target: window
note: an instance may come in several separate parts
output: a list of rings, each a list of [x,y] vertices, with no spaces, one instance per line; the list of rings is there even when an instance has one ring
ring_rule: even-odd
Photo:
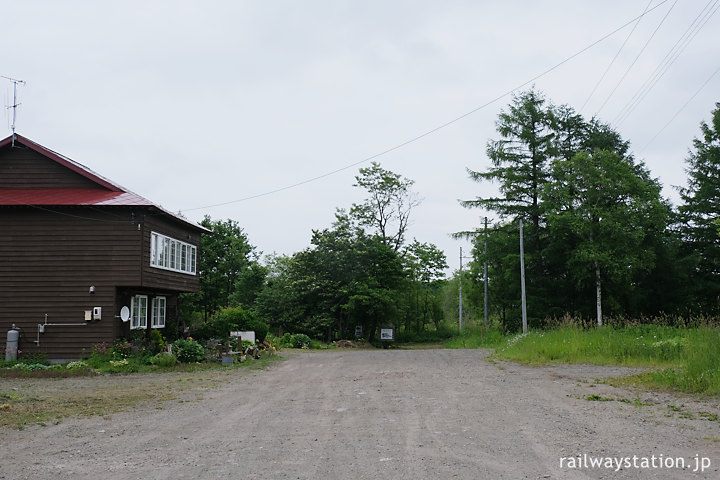
[[[165,328],[166,312],[166,297],[162,296],[159,296],[152,299],[152,307],[151,328]]]
[[[131,298],[131,322],[130,329],[147,329],[147,309],[148,297],[145,295],[137,295]]]
[[[197,247],[192,245],[155,232],[151,232],[151,244],[150,265],[154,267],[192,275],[196,275],[196,269]]]

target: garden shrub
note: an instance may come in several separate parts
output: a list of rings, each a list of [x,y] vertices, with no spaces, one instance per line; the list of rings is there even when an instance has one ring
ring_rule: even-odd
[[[83,361],[75,361],[67,363],[66,368],[66,369],[70,370],[81,369],[89,368],[89,364],[87,362]]]
[[[159,367],[165,367],[165,368],[174,366],[176,363],[176,359],[174,355],[168,352],[160,352],[154,356],[150,359],[150,363]]]
[[[193,340],[185,340],[181,339],[175,341],[172,345],[173,353],[180,363],[189,363],[200,362],[205,359],[205,350],[200,344]]]
[[[305,334],[295,334],[285,333],[278,341],[278,346],[285,348],[301,348],[305,349],[310,348],[312,340]]]
[[[50,364],[46,354],[42,353],[32,353],[28,354],[24,354],[19,357],[19,362],[29,365],[42,365],[49,366]]]
[[[127,358],[132,354],[132,344],[126,339],[117,339],[114,343],[111,350],[113,359],[119,360]]]
[[[149,347],[152,353],[153,354],[157,354],[164,351],[166,348],[166,344],[164,339],[161,333],[158,329],[152,329],[150,333]]]
[[[238,307],[229,307],[221,310],[215,315],[205,324],[197,328],[193,329],[193,336],[200,339],[205,340],[213,338],[224,339],[229,337],[231,331],[255,331],[256,341],[260,343],[264,340],[269,330],[268,324],[261,320],[254,312]]]

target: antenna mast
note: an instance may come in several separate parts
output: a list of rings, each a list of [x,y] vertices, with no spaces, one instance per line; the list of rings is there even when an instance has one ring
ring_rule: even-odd
[[[25,81],[12,78],[5,76],[0,76],[1,77],[7,79],[13,83],[13,105],[6,107],[13,109],[13,117],[11,126],[12,134],[12,147],[14,147],[16,122],[17,108],[20,105],[17,101],[17,85],[20,84],[25,85]]]

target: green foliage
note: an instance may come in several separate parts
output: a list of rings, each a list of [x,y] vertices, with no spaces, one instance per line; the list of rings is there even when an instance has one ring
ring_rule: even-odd
[[[652,325],[638,325],[618,328],[607,326],[587,329],[571,326],[539,331],[532,331],[527,334],[512,337],[497,354],[501,358],[529,363],[542,363],[555,362],[629,365],[636,366],[662,366],[683,364],[687,358],[690,348],[703,343],[707,330],[692,330]]]
[[[150,337],[149,344],[151,352],[154,354],[160,353],[166,349],[166,344],[162,334],[158,329],[152,329],[150,333]]]
[[[464,233],[475,240],[471,270],[475,279],[482,279],[482,266],[487,259],[490,279],[490,304],[506,331],[516,331],[520,316],[518,218],[530,221],[524,225],[525,265],[529,325],[536,328],[544,325],[545,318],[569,313],[587,316],[596,310],[596,287],[600,285],[604,310],[611,314],[630,314],[657,313],[666,308],[676,308],[678,295],[657,295],[660,291],[676,286],[678,275],[670,256],[677,249],[667,229],[671,210],[661,195],[661,188],[642,163],[634,162],[627,143],[611,128],[594,119],[587,121],[568,106],[553,106],[538,92],[528,91],[515,96],[507,110],[500,113],[497,123],[499,139],[488,141],[487,151],[492,163],[488,170],[481,172],[469,171],[472,180],[498,182],[500,195],[496,197],[481,197],[461,203],[467,207],[479,207],[497,213],[500,217],[486,234],[480,230]],[[483,252],[485,239],[488,243],[487,254]]]
[[[285,333],[281,338],[277,339],[276,344],[281,348],[295,348],[306,349],[310,348],[312,340],[307,335],[299,333],[295,334]]]
[[[116,360],[120,360],[129,357],[133,352],[133,346],[131,342],[126,339],[117,339],[114,343],[111,352],[112,357]]]
[[[80,369],[85,369],[90,368],[88,363],[84,361],[74,361],[66,364],[65,368],[69,370]]]
[[[199,269],[200,275],[200,291],[195,294],[184,295],[182,298],[181,313],[186,320],[193,317],[192,312],[201,312],[203,319],[207,320],[219,310],[238,301],[252,302],[262,284],[263,269],[257,267],[257,255],[254,247],[249,242],[246,234],[235,220],[214,221],[207,215],[200,224],[212,232],[201,236],[201,252]]]
[[[19,357],[19,361],[27,365],[42,365],[49,366],[50,362],[48,359],[46,354],[42,353],[27,353],[29,354],[24,354]]]
[[[353,185],[367,190],[368,198],[361,204],[353,204],[350,213],[364,227],[370,227],[380,239],[382,243],[397,252],[404,243],[405,233],[412,208],[420,204],[414,193],[410,189],[414,182],[395,173],[384,169],[377,162],[372,162],[370,167],[360,169],[360,174],[355,177],[357,183]]]
[[[460,332],[456,333],[446,344],[446,348],[496,348],[501,347],[505,343],[507,339],[500,328],[490,327],[476,327],[474,328],[465,328]]]
[[[217,339],[228,339],[231,331],[255,331],[256,341],[262,342],[269,331],[269,326],[253,311],[245,309],[241,307],[228,307],[222,309],[210,319],[207,323],[192,330],[193,337],[203,340],[214,338]]]
[[[184,363],[202,362],[205,358],[205,350],[199,343],[193,340],[188,340],[180,339],[173,342],[172,347],[173,353],[179,362]]]
[[[691,262],[692,288],[689,292],[693,308],[704,313],[719,313],[718,294],[720,287],[720,238],[718,234],[718,219],[720,219],[720,146],[720,102],[712,112],[711,123],[701,122],[701,137],[693,140],[693,148],[686,159],[688,178],[688,186],[679,190],[682,203],[678,208],[679,216],[679,229],[685,241],[684,256]]]
[[[545,106],[546,102],[542,95],[533,90],[514,96],[507,112],[501,112],[496,123],[501,139],[488,141],[486,152],[493,166],[486,172],[469,171],[470,177],[476,181],[497,181],[500,185],[500,192],[504,197],[480,198],[462,203],[468,207],[480,207],[499,212],[501,216],[520,215],[531,219],[535,225],[539,224],[540,218],[539,200],[541,191],[548,177],[546,166],[552,156],[553,122],[553,115]]]
[[[177,360],[174,355],[168,352],[160,352],[151,358],[150,361],[151,364],[160,367],[168,368],[173,366],[176,364]]]
[[[440,328],[434,329],[428,329],[419,331],[413,330],[403,330],[395,332],[395,339],[396,343],[424,343],[443,342],[453,337],[457,332],[457,330],[446,325],[440,325]]]
[[[641,324],[636,321],[623,321],[624,326],[614,327],[610,326],[583,328],[576,320],[565,321],[566,325],[544,330],[535,330],[523,335],[505,335],[498,329],[465,329],[446,343],[447,348],[495,348],[495,358],[531,364],[570,363],[656,367],[661,368],[625,379],[623,383],[639,383],[646,386],[707,395],[720,395],[720,326],[704,326],[691,328],[661,325],[671,323],[667,318],[644,319],[654,324]],[[699,325],[707,322],[702,319],[687,319],[680,322],[676,319],[672,322]]]
[[[569,160],[559,159],[552,165],[552,181],[547,184],[544,191],[544,204],[547,211],[547,237],[553,239],[554,247],[565,250],[565,267],[568,277],[576,282],[576,290],[589,289],[598,282],[607,288],[628,289],[651,271],[654,266],[655,256],[649,240],[659,237],[668,223],[669,208],[660,198],[661,188],[642,165],[636,165],[629,156],[624,158],[613,152],[597,149],[593,154],[579,152]],[[588,295],[587,303],[592,305],[592,296]]]

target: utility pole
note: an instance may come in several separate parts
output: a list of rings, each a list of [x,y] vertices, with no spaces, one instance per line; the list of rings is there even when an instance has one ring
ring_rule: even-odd
[[[525,288],[525,277],[524,254],[523,231],[523,226],[522,217],[519,220],[520,249],[521,282],[521,297],[522,309],[522,322],[523,334],[527,333],[528,326],[527,325],[526,291]]]
[[[488,271],[487,248],[488,239],[487,236],[487,228],[488,220],[485,216],[484,223],[485,236],[484,241],[484,254],[485,258],[484,265],[484,323],[485,327],[489,327],[488,308]]]
[[[462,286],[462,259],[463,261],[462,247],[460,247],[460,254],[459,258],[460,260],[460,265],[458,278],[459,292],[459,330],[462,330],[463,312]]]
[[[462,264],[463,258],[473,258],[471,257],[463,257],[462,247],[460,247],[460,266],[458,278],[459,292],[459,329],[462,330],[463,326],[463,309],[462,286],[462,272],[463,266]]]

